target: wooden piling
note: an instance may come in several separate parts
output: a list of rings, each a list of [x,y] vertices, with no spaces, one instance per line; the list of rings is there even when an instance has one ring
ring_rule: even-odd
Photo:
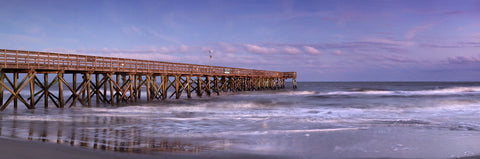
[[[297,88],[297,84],[296,79],[292,79],[293,83],[293,88],[296,89]]]
[[[3,106],[3,102],[4,92],[3,93],[4,89],[4,86],[0,84],[0,106]],[[0,82],[3,83],[4,83],[5,75],[6,74],[2,71],[1,73],[0,71]]]
[[[109,101],[107,97],[107,93],[108,87],[107,87],[109,82],[108,81],[109,78],[107,76],[106,73],[102,74],[102,81],[103,81],[101,85],[103,85],[103,89],[104,87],[102,97],[103,98],[102,102],[105,103],[109,103]]]
[[[35,79],[34,81],[35,76],[31,76],[29,80],[30,90],[30,105],[31,109],[35,109]],[[2,91],[3,93],[3,90]]]
[[[205,87],[206,85],[205,90],[207,94],[207,96],[210,96],[211,94],[211,90],[210,92],[211,88],[211,83],[210,76],[206,76]]]
[[[187,88],[186,86],[187,90],[187,98],[191,98],[191,85],[190,80],[191,82],[191,77],[190,76],[186,76],[186,80]]]
[[[76,106],[77,96],[78,96],[77,93],[77,73],[73,73],[72,76],[73,84],[72,82],[72,87],[75,92],[73,92],[74,97],[73,97],[71,106]]]
[[[85,78],[89,80],[87,82],[86,80],[86,85],[87,93],[86,91],[87,102],[88,106],[91,106],[91,90],[90,86],[91,88],[91,83],[89,79],[92,79],[90,78],[91,74],[90,73],[86,73],[85,76],[87,77]]]
[[[130,92],[129,99],[130,97],[130,102],[132,102],[133,104],[135,96],[134,91],[134,83],[132,83],[134,79],[131,78],[134,78],[133,74],[129,74],[129,81],[130,85],[129,83]]]
[[[175,91],[176,99],[179,99],[181,95],[180,86],[181,85],[180,76],[175,76],[175,82],[174,80],[175,86]]]
[[[132,93],[131,95],[133,98],[135,102],[137,102],[137,98],[138,98],[137,94],[138,88],[138,82],[137,84],[138,80],[138,75],[133,75],[133,89],[132,87],[133,91],[133,95]]]
[[[95,84],[94,86],[95,90],[96,104],[99,104],[100,102],[100,91],[99,87],[100,83],[100,74],[96,73],[95,76]]]
[[[162,81],[161,79],[162,84],[161,82],[162,86],[161,85],[162,92],[162,100],[165,100],[167,97],[167,93],[169,85],[169,77],[165,75],[162,75],[161,77]]]
[[[47,108],[48,108],[48,100],[49,92],[48,87],[49,89],[48,82],[49,84],[48,79],[48,73],[44,73],[44,107]]]
[[[135,95],[136,93],[136,99],[138,99],[138,101],[141,97],[141,88],[144,83],[144,81],[142,75],[137,75],[137,79],[138,83],[135,88],[136,88]]]
[[[16,92],[18,91],[18,82],[17,84],[18,80],[18,72],[14,72],[13,83],[14,84],[13,87],[13,91]],[[18,99],[17,97],[19,96],[15,95],[14,98],[14,108],[16,109],[18,105]]]
[[[147,101],[150,101],[151,100],[150,97],[151,99],[150,94],[150,87],[151,79],[150,75],[146,75],[146,80],[145,78],[146,82],[146,89]]]
[[[112,105],[114,104],[116,91],[114,89],[114,85],[113,81],[114,82],[112,78],[113,77],[113,73],[109,73],[111,74],[107,74],[107,75],[109,79],[108,82],[109,80],[110,92],[110,104]]]
[[[214,76],[214,93],[215,91],[218,96],[219,94],[219,81],[218,76]]]
[[[202,97],[203,93],[202,84],[203,86],[203,81],[201,77],[202,76],[197,76],[197,95],[198,97]]]
[[[117,85],[117,89],[115,93],[116,97],[116,102],[117,104],[120,103],[120,96],[121,98],[120,92],[122,92],[121,89],[122,88]],[[120,74],[117,73],[116,76],[116,83],[119,84],[120,84]]]
[[[59,100],[59,106],[60,108],[64,108],[64,104],[63,91],[63,85],[61,81],[57,79],[58,80],[59,90],[59,98],[58,96]],[[60,72],[59,74],[59,78],[63,78],[63,72]]]

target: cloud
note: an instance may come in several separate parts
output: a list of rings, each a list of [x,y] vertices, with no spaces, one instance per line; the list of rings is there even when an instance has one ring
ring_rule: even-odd
[[[128,35],[138,35],[142,34],[142,30],[139,28],[135,26],[130,26],[128,27],[123,27],[122,29],[123,33],[127,34]]]
[[[250,52],[253,53],[268,54],[277,53],[277,49],[274,48],[264,47],[252,44],[244,44],[245,49]]]
[[[338,68],[329,70],[340,70],[338,69],[350,70],[357,69],[362,70],[379,67],[390,68],[403,68],[417,65],[421,61],[408,56],[410,54],[397,54],[391,51],[405,51],[404,47],[411,46],[415,46],[412,42],[389,39],[371,37],[362,39],[358,41],[331,43],[210,43],[206,45],[176,45],[160,47],[156,46],[130,49],[103,48],[95,49],[58,49],[52,52],[63,52],[101,56],[118,57],[137,59],[187,63],[208,65],[209,61],[208,50],[213,49],[212,65],[219,66],[236,67],[269,70],[287,71],[291,70],[294,71],[299,70],[318,71],[317,65],[320,63],[327,65],[334,65],[342,63]],[[317,55],[322,55],[325,54],[326,58],[316,58]],[[324,70],[325,73],[330,71]],[[56,49],[48,49],[51,51]]]
[[[455,15],[464,13],[464,11],[460,11],[456,10],[458,11],[450,11],[444,13],[447,15]]]
[[[44,49],[40,51],[47,52],[61,53],[74,54],[79,54],[79,52],[77,52],[77,49],[73,49],[59,48],[46,48],[48,49]]]
[[[208,50],[215,50],[212,54],[216,60],[226,60],[225,56],[231,54],[246,57],[245,59],[256,61],[260,64],[260,61],[272,56],[276,58],[300,59],[308,59],[321,54],[336,55],[331,57],[338,60],[374,59],[370,56],[380,54],[389,54],[397,52],[402,52],[409,51],[404,48],[414,45],[413,42],[394,40],[390,39],[376,38],[366,38],[360,41],[332,43],[245,43],[241,44],[237,43],[213,43],[201,46],[197,45],[176,45],[160,47],[156,46],[127,49],[106,48],[100,49],[49,49],[44,51],[58,52],[93,55],[100,56],[115,56],[117,54],[127,58],[140,58],[148,60],[158,56],[168,56],[170,57],[162,59],[183,60],[179,62],[190,62],[197,63],[198,60],[203,61],[208,61]],[[401,62],[410,62],[414,60],[398,57],[382,57],[382,60]],[[246,63],[244,59],[238,59],[241,57],[231,60]],[[186,57],[190,57],[192,61],[183,61]],[[280,60],[275,60],[276,63],[283,64]],[[170,56],[172,56],[179,57],[176,59]],[[273,60],[271,58],[265,61]],[[227,65],[228,63],[223,63]]]
[[[332,11],[323,13],[322,15],[318,15],[319,18],[323,20],[330,21],[338,25],[344,25],[350,22],[354,22],[363,21],[370,16],[363,12],[356,10],[343,10],[339,12]]]
[[[313,47],[309,46],[304,46],[303,49],[304,49],[306,53],[313,55],[318,55],[322,53],[317,49]]]
[[[420,32],[422,32],[434,26],[436,24],[434,23],[428,23],[426,24],[425,24],[417,26],[414,28],[410,30],[406,33],[405,37],[407,40],[411,40],[413,38]]]
[[[460,46],[469,47],[480,47],[480,42],[459,42],[458,44],[462,45]]]
[[[257,56],[256,55],[246,54],[240,54],[229,53],[225,54],[222,54],[222,56],[214,56],[212,60],[213,65],[218,65],[232,67],[238,67],[255,68],[255,66],[262,65],[274,65],[278,64],[277,61],[273,60],[267,60],[266,58]]]
[[[456,56],[454,57],[450,57],[447,59],[448,63],[453,64],[467,64],[476,63],[480,63],[480,58],[478,57],[474,57],[460,56]]]
[[[402,63],[411,63],[418,62],[418,60],[412,58],[395,55],[389,54],[380,54],[382,55],[378,55],[372,56],[373,58],[379,61],[388,61]]]
[[[182,46],[178,47],[166,47],[154,48],[132,49],[126,49],[108,48],[94,49],[96,48],[82,49],[76,49],[54,48],[50,48],[44,49],[41,51],[49,52],[66,53],[81,54],[85,55],[106,56],[115,56],[118,54],[123,54],[127,55],[130,54],[129,58],[136,58],[138,57],[134,55],[143,54],[168,54],[179,53],[183,51],[188,51],[188,47],[187,49],[186,46]]]
[[[285,46],[283,49],[283,51],[289,54],[300,54],[303,52],[301,51],[297,48],[289,46]]]
[[[179,57],[177,56],[167,54],[157,53],[147,53],[149,54],[141,53],[111,53],[107,56],[113,57],[128,58],[136,57],[133,59],[150,60],[159,61],[172,62],[176,62],[181,61]]]
[[[151,60],[171,62],[179,61],[179,58],[176,56],[171,54],[175,49],[171,49],[164,47],[156,49],[157,48],[147,49],[134,49],[130,50],[122,49],[117,49],[113,48],[113,49],[108,48],[96,49],[74,49],[56,48],[52,48],[44,49],[41,51],[50,52],[60,53],[75,54],[95,56],[112,57],[125,58],[145,60]]]
[[[336,50],[332,52],[336,55],[341,55],[342,53],[342,51],[340,50]]]
[[[421,47],[436,48],[458,48],[462,47],[460,45],[450,44],[420,44]]]
[[[375,37],[370,37],[355,41],[346,42],[330,43],[297,43],[299,44],[291,43],[270,43],[266,46],[274,46],[275,48],[280,47],[289,46],[293,46],[299,48],[304,48],[304,53],[309,53],[305,47],[312,47],[320,51],[325,50],[341,50],[343,51],[351,49],[367,49],[386,50],[392,52],[404,52],[409,47],[415,46],[415,42],[398,40],[381,38]]]
[[[235,53],[242,52],[243,50],[242,48],[237,45],[228,43],[219,43],[219,50],[220,48],[223,52],[230,53]]]
[[[167,41],[175,44],[182,45],[184,44],[179,40],[175,38],[162,34],[159,33],[153,30],[148,30],[148,34],[149,33],[155,37],[159,39]]]
[[[189,51],[189,47],[186,45],[181,45],[179,49],[179,52],[185,53]]]
[[[424,44],[419,45],[423,47],[436,48],[463,48],[476,47],[480,47],[480,42],[455,42],[457,43],[443,44],[429,44],[426,43]]]
[[[10,43],[18,41],[25,43],[44,43],[44,39],[41,38],[36,36],[32,36],[20,34],[10,34],[0,33],[0,37],[2,37],[1,41],[0,42],[2,42],[2,45],[8,46],[8,43]]]
[[[475,21],[476,22],[466,25],[462,25],[456,28],[457,31],[464,31],[473,30],[471,29],[475,30],[480,27],[480,23]]]
[[[480,33],[476,33],[472,34],[472,37],[475,39],[480,39]]]
[[[394,40],[382,38],[374,37],[370,37],[363,40],[366,42],[381,44],[390,45],[392,46],[405,47],[413,46],[415,43],[411,41],[406,41]]]

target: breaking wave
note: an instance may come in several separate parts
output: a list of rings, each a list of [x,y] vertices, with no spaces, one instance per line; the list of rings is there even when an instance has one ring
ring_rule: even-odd
[[[357,88],[353,89],[350,91],[335,91],[323,93],[318,93],[317,95],[325,96],[328,95],[373,95],[396,96],[431,96],[440,95],[438,96],[445,95],[458,95],[479,94],[480,92],[480,87],[452,87],[448,88],[437,89],[421,90],[387,90],[373,89]]]

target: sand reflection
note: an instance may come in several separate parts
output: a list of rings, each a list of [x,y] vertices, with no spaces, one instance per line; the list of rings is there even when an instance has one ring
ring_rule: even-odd
[[[77,146],[110,151],[136,153],[171,152],[195,153],[211,149],[210,147],[181,138],[168,138],[158,137],[150,132],[145,132],[142,128],[133,126],[123,127],[115,127],[115,125],[130,125],[127,123],[135,123],[134,118],[111,116],[89,116],[73,117],[73,120],[60,119],[56,120],[37,118],[29,118],[26,113],[21,115],[0,115],[0,136],[5,137],[32,140]]]

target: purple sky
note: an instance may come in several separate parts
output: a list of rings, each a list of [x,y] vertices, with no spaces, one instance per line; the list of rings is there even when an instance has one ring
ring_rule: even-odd
[[[480,1],[458,0],[444,1],[434,0],[430,1],[406,0],[390,1],[386,0],[370,1],[359,0],[345,1],[340,0],[324,1],[317,0],[285,1],[278,0],[266,1],[197,0],[151,1],[103,1],[99,0],[83,1],[52,1],[44,0],[38,1],[0,0],[0,48],[58,52],[107,56],[112,56],[186,63],[207,64],[209,59],[208,50],[213,50],[212,65],[283,71],[298,71],[298,81],[473,81],[480,81]]]

